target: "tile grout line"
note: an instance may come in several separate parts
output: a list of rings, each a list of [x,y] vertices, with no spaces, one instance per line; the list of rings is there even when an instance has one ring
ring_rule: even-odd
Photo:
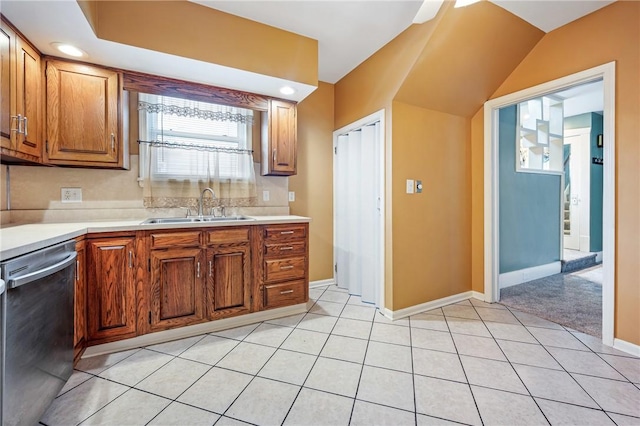
[[[284,424],[300,394],[305,387],[305,383],[306,383],[314,368],[320,358],[320,355],[331,335],[331,334],[337,323],[337,319],[329,333],[327,338],[324,343],[317,355],[315,355],[315,359],[305,378],[299,388],[297,393],[285,415],[283,419],[281,424]],[[311,310],[318,302],[324,293],[328,292],[328,287],[327,287],[312,306],[307,313],[308,314]],[[346,305],[346,301],[340,313],[342,313],[347,304]],[[321,390],[310,388],[306,389],[311,389],[319,391]],[[304,316],[298,324],[304,319]],[[336,317],[340,319],[340,316]],[[311,330],[305,330],[308,331],[313,331]],[[354,400],[355,403],[355,397]],[[297,329],[297,324],[296,327]],[[303,330],[305,329],[300,329]]]
[[[477,310],[474,305],[473,309],[474,309],[485,326],[488,330],[494,342],[501,352],[509,364],[512,370],[516,375],[525,389],[529,394],[529,396],[536,406],[547,422],[551,425],[551,423],[542,409],[531,393],[531,392],[520,376],[507,356],[503,349],[499,344],[490,329],[486,325],[485,321]],[[507,308],[507,309],[512,316],[519,322],[524,326],[524,324]],[[527,330],[537,342],[537,338],[531,333]]]
[[[602,407],[595,399],[591,394],[586,391],[583,387],[566,369],[551,353],[546,347],[547,346],[543,345],[537,337],[531,333],[533,337],[539,344],[551,357],[562,369],[571,379],[574,383],[578,385],[580,389],[582,389],[597,406],[602,412],[606,413],[606,412]],[[521,324],[527,328],[525,324],[514,314],[513,313],[509,307],[507,307],[507,308]],[[566,403],[561,401],[553,400],[554,401],[560,403]],[[516,370],[516,373],[520,379],[522,382],[522,380]],[[582,344],[586,347],[591,351],[584,343],[580,342]],[[569,333],[574,338],[579,341],[576,337]],[[586,407],[584,408],[589,408],[594,409],[591,407]],[[543,415],[546,417],[546,413],[545,415],[543,411]],[[531,395],[534,400],[535,402],[535,398]],[[537,401],[536,400],[536,405],[538,405]],[[542,409],[539,407],[541,411],[542,413]],[[577,404],[572,404],[575,405],[579,405]],[[558,371],[560,370],[556,370],[554,371]],[[582,351],[585,352],[587,351]],[[542,367],[537,367],[540,368]],[[523,383],[524,385],[524,380]]]
[[[360,370],[360,374],[358,380],[354,397],[353,398],[353,403],[349,419],[348,425],[350,425],[352,421],[353,415],[355,408],[355,404],[358,399],[357,399],[361,381],[364,370],[366,359],[367,354],[369,349],[369,345],[371,341],[371,336],[373,332],[373,326],[375,323],[375,316],[379,310],[378,308],[375,308],[373,317],[371,321],[371,326],[369,330],[369,336],[366,344],[365,351]]]
[[[464,375],[465,376],[466,384],[472,397],[474,404],[476,408],[476,411],[481,421],[481,424],[484,425],[484,421],[482,415],[480,411],[474,394],[468,379],[467,373],[462,362],[460,353],[459,352],[454,338],[451,332],[447,318],[446,314],[443,309],[442,309],[445,322],[449,331],[449,335],[452,341],[455,350]]]

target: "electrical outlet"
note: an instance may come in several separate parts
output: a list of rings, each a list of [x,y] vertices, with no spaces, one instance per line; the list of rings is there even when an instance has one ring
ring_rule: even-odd
[[[295,200],[295,192],[293,191],[289,191],[288,196],[289,203],[290,202],[294,202]]]
[[[61,188],[61,203],[78,203],[82,202],[82,188]]]
[[[269,201],[270,199],[270,192],[268,190],[264,190],[263,193],[263,201]]]

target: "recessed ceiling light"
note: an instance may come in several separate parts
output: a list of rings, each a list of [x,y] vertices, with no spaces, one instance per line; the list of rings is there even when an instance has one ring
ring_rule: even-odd
[[[86,52],[72,45],[58,42],[55,42],[50,44],[61,52],[67,55],[75,57],[84,57],[88,56]]]
[[[280,93],[284,95],[291,95],[295,93],[295,89],[289,86],[284,86],[280,88]]]

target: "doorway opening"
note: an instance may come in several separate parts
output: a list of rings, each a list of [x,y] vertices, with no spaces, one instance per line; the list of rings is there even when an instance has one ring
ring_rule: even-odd
[[[348,290],[350,294],[360,296],[362,302],[374,304],[377,308],[384,308],[384,154],[385,150],[384,137],[384,110],[381,110],[334,132],[334,278],[337,286]]]
[[[615,233],[615,175],[614,94],[615,62],[604,65],[489,101],[485,105],[485,301],[496,302],[500,297],[501,263],[501,255],[510,250],[509,243],[502,238],[501,227],[508,226],[503,221],[509,219],[510,212],[501,207],[500,201],[503,190],[508,190],[508,186],[501,183],[499,174],[503,172],[500,159],[502,148],[499,139],[500,115],[501,109],[546,96],[554,99],[553,95],[575,89],[587,83],[602,82],[603,104],[601,147],[604,155],[594,157],[603,173],[602,204],[602,258],[603,262],[602,277],[602,343],[613,346],[614,263]],[[555,146],[556,158],[551,157],[551,139],[556,132],[548,128],[551,124],[540,117],[535,128],[537,140],[544,143],[531,143],[526,146],[529,163],[523,162],[520,166],[531,166],[538,169],[532,172],[542,176],[546,173],[545,168],[553,167],[545,178],[546,190],[535,188],[558,195],[552,200],[544,199],[555,205],[549,208],[557,215],[557,231],[553,231],[557,240],[554,244],[557,261],[542,264],[547,269],[542,276],[560,273],[561,261],[566,261],[564,253],[565,247],[565,171],[562,166],[565,159],[564,146]],[[539,270],[526,268],[515,268],[523,282],[534,279]],[[569,216],[569,231],[576,226]],[[522,146],[517,161],[523,161]],[[529,224],[517,223],[520,228]],[[521,175],[527,174],[532,170],[525,170]],[[522,260],[514,256],[515,261]],[[543,164],[548,161],[549,167]],[[545,143],[548,148],[545,153]],[[513,114],[517,114],[514,107]]]

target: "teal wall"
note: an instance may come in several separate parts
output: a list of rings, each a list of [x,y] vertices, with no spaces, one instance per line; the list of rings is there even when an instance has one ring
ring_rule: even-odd
[[[500,273],[504,273],[545,264],[560,260],[560,219],[561,175],[529,173],[519,173],[515,171],[516,159],[516,143],[517,109],[515,105],[499,110],[499,209]]]
[[[602,229],[603,217],[603,166],[591,163],[590,164],[590,252],[597,252],[602,251],[602,237],[603,233]],[[603,158],[603,148],[597,148],[597,136],[603,133],[603,116],[598,113],[586,113],[575,116],[565,118],[564,125],[565,129],[585,128],[590,126],[590,162],[593,157]]]

